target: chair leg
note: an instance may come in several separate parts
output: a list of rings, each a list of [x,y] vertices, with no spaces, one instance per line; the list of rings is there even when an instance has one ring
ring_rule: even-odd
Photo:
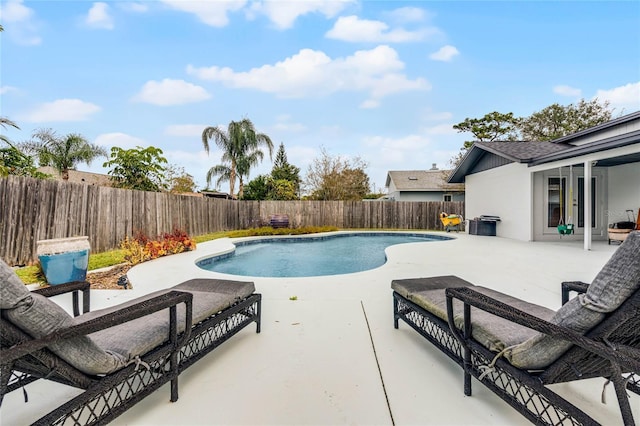
[[[471,385],[472,371],[473,366],[472,363],[471,349],[467,343],[471,337],[470,305],[465,303],[463,308],[464,310],[464,326],[463,330],[464,336],[464,343],[462,343],[464,348],[464,361],[463,365],[464,375],[464,394],[471,397],[472,393]]]
[[[399,324],[398,307],[399,303],[397,298],[395,297],[393,297],[393,303],[394,323],[394,328],[397,329],[399,328]]]
[[[175,403],[178,399],[178,378],[177,376],[171,380],[171,396],[170,401]]]
[[[261,331],[261,309],[262,311],[261,304],[261,299],[259,299],[257,303],[256,310],[256,317],[257,315],[256,323],[256,333],[260,333]]]
[[[6,365],[0,368],[0,406],[2,405],[3,397],[8,391],[8,385],[12,372],[12,365]]]
[[[635,423],[629,401],[629,397],[626,391],[626,386],[627,380],[622,376],[622,372],[619,366],[615,364],[613,364],[614,373],[612,379],[614,386],[624,424],[627,426],[635,426]]]

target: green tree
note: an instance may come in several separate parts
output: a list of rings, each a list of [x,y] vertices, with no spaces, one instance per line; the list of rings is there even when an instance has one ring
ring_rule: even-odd
[[[269,185],[268,181],[272,178],[267,175],[260,175],[248,182],[245,188],[243,195],[243,200],[267,200],[269,195]]]
[[[512,112],[504,114],[494,111],[479,119],[475,118],[466,118],[464,121],[453,126],[453,128],[459,132],[470,132],[475,139],[470,141],[465,141],[464,148],[470,148],[476,141],[480,142],[503,141],[517,139],[520,119],[515,117]]]
[[[270,178],[268,198],[266,199],[273,200],[298,200],[298,189],[292,181],[284,179],[276,179]]]
[[[105,149],[98,145],[89,143],[82,135],[73,133],[60,137],[52,129],[40,129],[33,133],[32,141],[22,144],[23,148],[29,152],[33,152],[37,158],[40,166],[51,166],[59,172],[64,180],[67,181],[69,177],[69,170],[75,170],[79,164],[83,163],[90,164],[95,159],[99,157],[106,157],[107,153]]]
[[[37,170],[33,157],[26,155],[13,145],[9,144],[9,146],[4,148],[0,148],[0,176],[5,176],[12,175],[33,177],[42,179],[51,177],[50,176]]]
[[[197,186],[193,178],[193,176],[187,173],[184,168],[170,163],[165,170],[165,174],[169,193],[191,193],[196,191]]]
[[[162,155],[163,153],[161,149],[152,146],[144,148],[138,147],[131,149],[124,149],[117,147],[111,148],[110,160],[104,163],[103,167],[111,168],[108,172],[115,187],[138,190],[157,192],[166,188],[165,177],[165,167],[162,165],[168,162]]]
[[[244,187],[244,177],[248,177],[250,170],[262,160],[264,155],[260,147],[267,146],[270,158],[273,150],[273,144],[270,138],[265,134],[257,132],[252,122],[246,118],[236,122],[230,122],[226,131],[222,130],[217,127],[206,127],[202,134],[202,141],[206,152],[209,153],[209,141],[213,141],[223,152],[222,163],[211,168],[207,174],[207,185],[211,185],[211,180],[217,176],[216,186],[225,181],[229,181],[230,195],[234,195],[236,179],[240,179],[239,195],[241,199]]]
[[[299,194],[301,181],[300,174],[300,168],[297,167],[289,163],[286,154],[284,145],[282,142],[278,148],[271,173],[271,177],[275,180],[284,180],[292,183],[296,194]]]
[[[361,200],[370,190],[369,178],[365,171],[367,163],[358,157],[351,160],[345,159],[338,156],[334,157],[330,156],[323,147],[320,157],[313,160],[308,169],[305,183],[310,199],[321,200]]]
[[[537,141],[551,141],[595,126],[612,120],[612,111],[609,107],[609,102],[607,101],[600,103],[597,98],[591,101],[580,100],[577,104],[571,104],[564,106],[555,103],[537,112],[534,112],[531,116],[521,119],[520,129],[524,140]]]
[[[247,183],[242,199],[247,200],[295,200],[299,198],[296,188],[293,182],[283,179],[275,179],[271,176],[267,175],[260,175]]]
[[[0,117],[0,127],[1,125],[4,130],[8,127],[12,127],[16,129],[20,130],[19,126],[17,124],[6,117]],[[12,146],[9,140],[4,134],[0,134],[0,141]]]

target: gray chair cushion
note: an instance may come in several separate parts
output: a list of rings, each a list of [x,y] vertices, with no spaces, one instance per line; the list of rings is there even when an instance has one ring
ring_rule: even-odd
[[[75,367],[87,374],[107,374],[119,370],[135,357],[144,354],[168,340],[169,315],[166,310],[139,319],[91,334],[51,344],[49,349]],[[3,317],[34,338],[40,338],[60,329],[75,325],[167,292],[172,289],[162,290],[113,307],[88,313],[74,318],[58,305],[44,296],[29,292],[24,284],[6,264],[0,261],[0,285]],[[249,282],[203,279],[195,279],[176,285],[173,289],[193,293],[193,323],[195,324],[245,298],[255,291],[254,283]],[[178,306],[179,330],[184,331],[184,304]]]
[[[74,320],[67,312],[54,302],[39,294],[30,293],[11,309],[3,309],[3,314],[7,320],[34,338],[41,338],[62,328],[74,325]],[[125,360],[118,354],[103,350],[87,336],[80,336],[75,338],[61,341],[49,345],[50,350],[70,364],[87,374],[100,374],[117,370],[125,365]]]
[[[525,311],[544,319],[548,320],[553,316],[554,311],[510,296],[484,287],[474,286],[466,281],[454,276],[446,276],[403,280],[394,280],[391,287],[397,292],[443,320],[447,321],[445,289],[455,287],[468,287],[472,286],[474,290],[521,310]],[[488,349],[498,352],[508,347],[525,341],[536,334],[535,331],[483,311],[472,307],[471,311],[472,331],[473,338]],[[454,321],[458,327],[462,329],[463,319],[463,311],[461,302],[454,299]]]
[[[560,308],[552,318],[551,322],[583,334],[589,331],[604,319],[606,313],[614,311],[640,287],[640,232],[636,231],[631,233],[611,257],[589,286],[587,292],[571,300]],[[527,341],[505,353],[505,357],[515,366],[526,369],[540,369],[548,366],[572,346],[567,342],[538,333]]]
[[[0,258],[0,309],[9,309],[13,308],[22,302],[25,298],[29,297],[30,293],[26,286],[9,266]]]
[[[77,324],[104,314],[127,307],[139,302],[172,290],[189,292],[193,294],[193,324],[200,322],[252,294],[255,290],[254,284],[250,282],[233,281],[210,279],[195,279],[184,282],[170,289],[158,291],[116,306],[82,315],[73,319]],[[99,346],[110,353],[115,353],[127,361],[142,355],[168,341],[169,335],[169,312],[165,310],[116,326],[91,334],[91,339]],[[179,304],[178,309],[178,333],[185,330],[184,316],[184,304]]]

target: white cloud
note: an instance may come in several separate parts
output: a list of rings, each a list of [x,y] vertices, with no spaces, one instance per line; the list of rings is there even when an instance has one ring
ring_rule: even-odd
[[[296,54],[272,65],[266,65],[243,72],[237,72],[227,67],[196,68],[190,65],[186,68],[188,73],[204,80],[217,81],[234,88],[253,89],[273,94],[285,98],[299,98],[329,95],[338,92],[367,92],[373,101],[394,93],[413,90],[429,90],[432,86],[422,78],[411,80],[400,72],[404,67],[404,63],[400,60],[396,51],[388,46],[382,45],[373,49],[358,51],[347,57],[332,59],[323,52],[309,49],[302,49]]]
[[[380,105],[380,101],[378,100],[372,99],[368,99],[364,101],[359,105],[359,108],[366,109],[374,109],[379,107]]]
[[[163,156],[167,159],[168,163],[184,168],[185,172],[191,175],[196,183],[199,189],[205,188],[206,184],[206,175],[209,169],[217,164],[219,164],[222,152],[218,150],[212,150],[209,155],[203,150],[186,151],[181,149],[163,149]],[[228,183],[224,182],[219,189],[224,191],[228,191]],[[216,178],[213,178],[211,187],[215,189],[215,184]],[[236,189],[237,191],[237,182]]]
[[[201,124],[184,124],[180,125],[170,125],[165,128],[164,134],[172,136],[185,137],[201,137],[203,130],[209,126]]]
[[[134,101],[148,103],[161,106],[180,105],[202,101],[209,99],[211,96],[204,88],[182,80],[164,79],[160,82],[151,80],[144,84],[140,92],[132,98]]]
[[[565,85],[558,85],[553,87],[553,92],[562,96],[575,97],[577,98],[581,96],[581,91],[580,89]]]
[[[85,23],[90,27],[100,29],[114,29],[114,24],[113,19],[109,13],[109,5],[103,2],[95,2],[89,11],[85,19]]]
[[[433,60],[447,62],[451,61],[455,56],[459,55],[459,51],[455,47],[450,45],[446,45],[441,48],[436,52],[433,53],[428,57]]]
[[[430,110],[429,110],[424,113],[423,117],[425,120],[432,121],[442,121],[449,120],[453,118],[453,114],[450,112],[434,112]]]
[[[33,9],[25,7],[22,0],[11,0],[0,5],[0,20],[3,24],[6,33],[8,33],[10,38],[17,43],[23,45],[38,45],[42,43],[41,37],[37,35],[37,27],[34,14]]]
[[[32,18],[33,14],[33,10],[23,5],[23,0],[9,0],[5,4],[0,6],[0,18],[5,22],[19,22],[26,21]]]
[[[17,92],[18,90],[17,88],[10,86],[0,86],[0,95],[5,94],[12,92]]]
[[[101,134],[96,137],[94,141],[95,144],[108,148],[114,147],[118,147],[124,149],[130,149],[138,147],[147,148],[148,144],[144,139],[138,138],[124,133],[118,132],[109,133]]]
[[[28,114],[24,119],[30,122],[62,122],[85,121],[89,119],[91,115],[101,110],[100,107],[92,103],[83,101],[79,99],[62,99],[42,104]]]
[[[276,118],[277,122],[273,127],[274,130],[283,132],[294,133],[301,132],[307,130],[306,126],[300,123],[296,123],[292,121],[292,117],[289,115],[281,115]]]
[[[403,7],[394,10],[388,14],[395,20],[402,22],[418,22],[422,21],[426,19],[428,15],[424,9],[413,7]]]
[[[247,2],[246,0],[209,1],[194,0],[161,0],[161,2],[174,9],[193,14],[202,22],[213,27],[225,27],[229,22],[228,13],[237,11],[243,8]]]
[[[626,84],[626,85],[607,90],[601,89],[597,91],[595,98],[597,98],[601,101],[609,101],[611,107],[615,108],[619,111],[624,111],[625,113],[629,113],[640,110],[640,80],[639,82]]]
[[[430,144],[429,139],[420,135],[412,134],[403,137],[395,138],[379,136],[371,136],[362,138],[362,144],[365,146],[368,153],[368,158],[374,159],[370,162],[373,168],[388,167],[387,170],[398,169],[407,169],[408,165],[417,161],[426,162],[427,155],[426,151]]]
[[[433,126],[425,128],[425,133],[433,135],[442,135],[455,134],[458,132],[454,129],[453,128],[453,124],[449,123],[442,123],[444,124],[440,124]]]
[[[287,29],[292,27],[298,17],[312,13],[319,13],[323,15],[327,18],[332,18],[347,7],[350,3],[354,3],[354,0],[342,0],[338,1],[334,0],[311,0],[299,1],[264,0],[253,2],[247,11],[247,15],[250,20],[258,14],[264,14],[278,29]]]
[[[386,23],[379,21],[361,19],[354,15],[351,16],[340,17],[329,31],[324,35],[328,38],[352,42],[389,42],[394,43],[418,41],[423,40],[427,35],[427,30],[407,31],[401,28],[394,29],[390,29]]]
[[[122,3],[118,3],[119,7],[124,10],[129,12],[133,12],[142,13],[147,12],[149,8],[147,4],[143,3],[133,2],[120,2]]]

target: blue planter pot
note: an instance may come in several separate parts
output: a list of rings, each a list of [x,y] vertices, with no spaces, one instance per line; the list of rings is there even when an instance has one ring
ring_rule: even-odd
[[[75,237],[73,238],[45,240],[38,241],[38,256],[47,281],[51,285],[56,285],[76,281],[85,281],[88,267],[89,251],[88,237]]]

